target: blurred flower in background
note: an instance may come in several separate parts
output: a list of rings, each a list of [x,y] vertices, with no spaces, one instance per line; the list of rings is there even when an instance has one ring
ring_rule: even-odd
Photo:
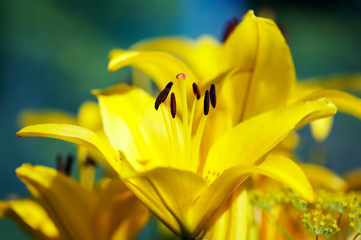
[[[361,29],[361,5],[358,0],[340,1],[238,1],[234,0],[191,1],[140,0],[132,1],[47,1],[43,0],[17,1],[4,0],[1,4],[1,80],[0,84],[1,102],[0,131],[2,135],[0,142],[0,150],[2,157],[0,164],[0,181],[7,184],[2,184],[0,190],[0,198],[5,200],[10,193],[27,194],[26,190],[15,174],[15,169],[24,162],[54,166],[54,156],[58,153],[75,152],[75,148],[59,141],[40,139],[20,142],[14,134],[20,127],[16,125],[18,113],[25,109],[60,109],[75,114],[81,102],[94,99],[90,93],[91,89],[102,88],[121,82],[130,82],[130,72],[126,70],[115,73],[108,73],[106,68],[108,51],[115,46],[126,48],[138,40],[151,37],[169,35],[184,35],[195,38],[203,34],[210,34],[220,39],[226,22],[233,17],[240,17],[249,9],[254,9],[256,14],[274,18],[284,32],[291,49],[298,79],[361,71]],[[332,134],[323,142],[317,143],[311,139],[308,129],[301,131],[301,141],[298,154],[304,159],[322,163],[339,174],[361,165],[359,158],[360,152],[357,142],[361,133],[361,127],[358,119],[339,113],[335,118]],[[6,239],[21,239],[13,224],[6,220],[1,220],[0,231]]]

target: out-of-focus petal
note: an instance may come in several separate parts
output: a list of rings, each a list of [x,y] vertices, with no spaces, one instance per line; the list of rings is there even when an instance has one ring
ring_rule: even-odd
[[[24,182],[31,193],[37,199],[53,221],[59,231],[60,237],[64,239],[90,239],[91,235],[90,228],[90,223],[92,215],[92,211],[95,205],[96,200],[95,196],[83,188],[72,179],[62,174],[51,168],[40,166],[33,166],[29,164],[23,164],[21,167],[17,168],[16,173],[20,180]]]
[[[18,118],[19,126],[22,127],[30,125],[48,123],[62,123],[76,125],[77,123],[75,116],[71,115],[71,114],[59,111],[52,110],[44,111],[26,110],[20,113]]]
[[[308,164],[302,163],[304,164],[300,164],[300,165],[302,169],[313,186],[318,187],[316,186],[325,188],[339,192],[344,192],[348,187],[348,183],[335,173],[324,167],[319,165],[313,164]]]
[[[22,199],[18,200],[11,200],[7,202],[0,201],[0,217],[6,217],[13,220],[28,234],[36,239],[43,240],[54,239],[59,239],[59,233],[53,222],[43,208],[39,204],[32,200],[28,199]]]
[[[211,240],[247,240],[249,214],[253,214],[253,212],[249,212],[249,208],[250,204],[248,197],[247,190],[240,188],[236,190],[232,194],[227,200],[220,208],[212,220],[216,220],[215,221],[208,230],[204,238]]]
[[[350,190],[360,190],[361,188],[361,177],[360,179],[361,173],[361,168],[357,168],[357,169],[352,170],[344,175],[344,179],[347,183],[349,187]]]
[[[93,240],[102,239],[133,239],[135,236],[147,222],[150,216],[148,209],[143,204],[137,200],[132,192],[128,190],[120,179],[111,179],[102,185],[97,194],[99,200],[96,205],[93,220]]]
[[[333,121],[333,117],[329,117],[321,119],[320,119],[310,123],[311,131],[313,136],[317,141],[321,142],[326,139],[330,132],[332,127]]]
[[[329,76],[318,77],[314,77],[306,79],[304,79],[297,84],[308,88],[319,89],[319,88],[328,89],[350,90],[360,92],[361,90],[361,74],[355,73],[352,73],[348,74],[341,74]]]

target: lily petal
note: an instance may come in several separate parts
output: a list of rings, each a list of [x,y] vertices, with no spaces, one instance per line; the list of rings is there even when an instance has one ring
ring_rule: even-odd
[[[41,137],[54,138],[59,139],[78,144],[86,148],[96,154],[100,157],[108,161],[111,166],[116,170],[120,171],[121,164],[120,159],[114,151],[115,150],[110,149],[105,145],[103,143],[95,133],[87,129],[78,126],[65,124],[40,124],[26,127],[17,132],[17,136],[22,137]]]
[[[253,11],[249,11],[242,21],[231,34],[223,45],[222,57],[220,63],[222,66],[221,71],[228,70],[235,67],[239,67],[244,71],[252,72],[250,83],[247,93],[242,119],[246,119],[259,113],[273,109],[284,104],[287,100],[293,90],[296,80],[295,75],[295,71],[291,55],[285,39],[275,23],[268,19],[259,18],[254,15]]]
[[[95,211],[93,219],[93,239],[133,239],[135,236],[147,222],[150,216],[149,212],[145,206],[136,199],[133,193],[129,191],[120,179],[111,179],[102,186],[98,193],[99,200],[95,208]]]
[[[214,240],[244,240],[248,239],[247,237],[248,227],[249,223],[248,222],[249,214],[254,214],[249,212],[250,203],[249,201],[247,192],[248,191],[241,187],[239,189],[235,190],[229,198],[221,207],[215,215],[216,222],[212,224],[210,229],[206,231],[205,239]]]
[[[188,92],[192,92],[191,87],[192,82],[198,82],[198,80],[194,74],[193,74],[192,70],[181,61],[175,57],[167,53],[161,52],[153,52],[131,51],[122,51],[118,50],[117,54],[113,53],[108,66],[108,71],[115,71],[125,66],[131,65],[136,68],[142,71],[154,80],[159,89],[163,89],[169,81],[173,81],[178,73],[184,73],[187,77],[185,81],[187,81]],[[178,85],[173,87],[176,95],[180,96],[181,90],[178,83]]]
[[[210,172],[218,172],[240,164],[249,165],[261,160],[261,158],[270,151],[290,133],[295,129],[304,125],[314,120],[332,115],[336,113],[336,107],[326,99],[319,99],[321,100],[306,102],[300,102],[262,114],[242,122],[219,138],[212,147],[207,158],[205,167],[203,173],[204,175]]]
[[[19,200],[13,200],[6,202],[0,201],[0,217],[6,217],[13,220],[25,231],[32,237],[36,239],[44,240],[49,239],[58,239],[59,235],[58,231],[54,224],[45,211],[39,204],[32,200],[28,199],[23,199]]]
[[[301,100],[312,100],[320,98],[326,98],[336,105],[337,109],[341,111],[355,116],[359,118],[361,118],[361,100],[358,98],[348,93],[337,90],[323,89],[325,90],[318,90],[311,93],[307,95],[302,97]]]
[[[310,123],[310,126],[313,137],[318,141],[321,142],[326,139],[330,132],[332,127],[333,121],[333,117],[329,117],[321,119],[320,119]]]
[[[192,202],[196,195],[204,189],[207,185],[206,181],[198,175],[191,172],[168,168],[158,168],[149,171],[137,174],[126,179],[125,180],[128,187],[165,225],[175,233],[179,235],[188,236],[193,233],[190,231],[194,226],[189,224],[189,219],[195,217],[188,214]]]
[[[105,130],[110,142],[117,151],[122,151],[134,167],[138,169],[145,166],[148,159],[152,165],[147,166],[148,169],[154,166],[168,166],[169,162],[169,152],[171,148],[169,138],[167,135],[166,128],[163,124],[162,114],[154,109],[154,105],[155,99],[142,90],[138,88],[125,85],[118,85],[109,89],[97,93]]]
[[[59,231],[60,237],[66,239],[90,239],[90,222],[92,211],[95,205],[95,197],[73,180],[51,168],[40,166],[33,166],[29,164],[24,164],[15,171],[20,180],[24,182],[29,190],[35,198],[39,200],[46,211],[53,220]]]
[[[141,51],[158,51],[167,52],[172,54],[178,57],[186,63],[194,72],[201,81],[209,80],[213,78],[217,75],[219,68],[218,62],[221,46],[219,42],[211,36],[205,35],[196,40],[189,39],[185,38],[166,38],[152,39],[140,42],[132,46],[131,49]]]
[[[200,232],[208,223],[209,218],[216,212],[218,208],[243,181],[249,177],[253,173],[265,175],[279,181],[286,186],[289,187],[298,194],[307,200],[313,201],[314,195],[312,187],[307,178],[300,167],[289,158],[282,156],[271,155],[264,160],[260,165],[241,165],[233,167],[224,171],[209,187],[204,190],[194,202],[191,214],[193,216],[192,220],[194,225],[194,232]]]
[[[353,170],[352,170],[344,175],[344,178],[347,183],[349,187],[349,190],[360,190],[361,188],[361,182],[360,178],[361,174],[361,168],[357,168]]]
[[[37,124],[50,123],[62,123],[76,125],[77,123],[76,117],[68,113],[57,111],[52,110],[44,111],[39,111],[27,110],[22,112],[21,112],[18,118],[19,126],[23,127],[25,126]]]
[[[304,164],[300,164],[300,165],[302,169],[313,186],[317,186],[325,188],[339,192],[344,192],[348,187],[348,183],[339,176],[328,169],[322,166],[314,164],[308,164],[302,163]]]
[[[361,90],[361,74],[355,73],[351,73],[349,74],[341,74],[329,76],[318,77],[314,77],[306,79],[304,79],[300,82],[297,84],[308,88],[319,88],[330,89],[347,90],[351,90],[360,92]]]
[[[90,101],[85,101],[80,107],[78,113],[78,125],[88,129],[90,129],[94,131],[102,129],[102,125],[99,107],[97,103]]]

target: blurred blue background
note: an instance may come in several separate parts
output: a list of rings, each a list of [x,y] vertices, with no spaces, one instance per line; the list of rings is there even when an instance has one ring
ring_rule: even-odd
[[[84,100],[94,99],[90,93],[91,89],[107,87],[116,83],[129,81],[129,69],[111,73],[107,71],[107,53],[114,47],[126,48],[137,41],[151,37],[167,35],[181,35],[194,38],[204,34],[211,34],[220,39],[226,22],[233,17],[240,18],[249,9],[254,9],[256,14],[270,8],[273,12],[277,22],[285,29],[287,40],[290,46],[299,79],[345,72],[361,72],[361,2],[357,0],[333,1],[292,1],[192,0],[135,0],[131,1],[119,0],[107,0],[103,1],[85,0],[72,1],[68,0],[2,0],[0,4],[1,27],[0,64],[1,69],[0,94],[0,154],[0,199],[6,199],[12,192],[26,197],[27,191],[21,182],[16,178],[14,170],[24,162],[54,166],[56,153],[76,152],[74,147],[61,141],[35,138],[19,139],[15,134],[19,129],[17,122],[17,114],[24,109],[60,109],[66,112],[76,114],[78,108]],[[341,174],[350,169],[361,166],[359,141],[361,137],[361,122],[355,118],[340,113],[336,118],[332,133],[324,143],[315,145],[307,128],[301,131],[302,139],[299,152],[306,160],[315,149],[326,154],[326,165]],[[14,231],[16,225],[6,220],[0,220],[0,239],[27,239],[19,231]],[[147,234],[143,233],[142,239],[150,239]]]

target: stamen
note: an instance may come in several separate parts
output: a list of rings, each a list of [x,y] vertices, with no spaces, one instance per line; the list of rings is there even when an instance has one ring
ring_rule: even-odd
[[[233,18],[227,22],[226,28],[223,35],[222,41],[225,42],[230,35],[234,30],[238,24],[238,20],[237,18]]]
[[[172,93],[171,96],[170,106],[171,110],[171,114],[174,119],[176,115],[176,101],[174,93]]]
[[[96,164],[95,160],[91,157],[90,156],[86,156],[85,160],[80,167],[80,182],[82,186],[89,190],[91,190],[93,189],[95,174],[95,170]]]
[[[186,81],[186,77],[184,73],[178,73],[176,77],[178,81],[179,85],[180,95],[180,102],[183,127],[182,128],[184,148],[185,148],[184,155],[182,158],[184,163],[187,169],[190,165],[190,138],[188,128],[189,128],[188,109],[187,92]]]
[[[60,172],[68,176],[70,176],[73,163],[73,157],[70,153],[67,157],[65,162],[64,157],[63,155],[59,153],[56,157],[56,164],[58,172]]]
[[[73,165],[74,159],[74,158],[72,154],[68,154],[66,161],[65,168],[65,174],[69,176],[71,175],[71,170]]]
[[[171,80],[166,86],[165,88],[168,88],[170,91],[173,85],[173,83]]]
[[[65,172],[64,159],[63,155],[59,153],[58,155],[57,153],[56,160],[56,169],[60,172],[64,173]]]
[[[91,157],[87,156],[84,162],[84,165],[87,166],[91,166],[95,167],[96,165],[96,163]]]
[[[160,93],[156,99],[155,104],[155,108],[157,111],[161,103],[163,103],[166,99],[173,85],[173,82],[169,82],[166,86]]]
[[[217,107],[216,106],[216,91],[215,86],[213,83],[210,88],[210,101],[213,108]]]
[[[206,90],[204,98],[204,115],[208,115],[209,111],[209,92],[210,91]]]
[[[198,86],[196,83],[193,83],[192,85],[194,94],[196,95],[197,100],[199,100],[201,96],[200,93]]]

